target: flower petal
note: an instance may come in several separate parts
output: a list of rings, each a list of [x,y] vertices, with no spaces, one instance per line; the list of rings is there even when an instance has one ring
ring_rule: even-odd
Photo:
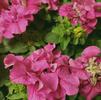
[[[22,56],[16,56],[12,54],[8,54],[10,55],[7,55],[4,59],[5,68],[7,68],[15,64],[18,59],[20,61],[24,59],[23,58]]]
[[[84,56],[89,58],[90,57],[97,56],[101,51],[99,50],[101,49],[95,46],[90,46],[85,49],[84,50],[82,54]]]
[[[78,93],[79,88],[78,87],[80,83],[79,82],[78,76],[77,78],[75,75],[68,75],[67,80],[61,80],[61,84],[64,89],[66,90],[66,94],[69,95],[74,95]]]
[[[15,83],[28,84],[30,83],[28,77],[27,73],[26,75],[27,72],[26,72],[24,64],[20,63],[21,62],[16,62],[12,69],[11,69],[10,73],[10,77],[11,81]]]
[[[58,85],[58,78],[56,73],[46,73],[48,74],[43,74],[42,73],[41,78],[46,86],[52,90],[55,91],[57,89]]]
[[[47,68],[49,68],[49,66],[46,60],[42,60],[38,61],[32,64],[32,69],[34,72],[38,71],[42,71],[46,69]]]
[[[46,100],[45,97],[44,92],[40,93],[40,92],[36,90],[35,86],[31,85],[28,85],[27,88],[28,96],[28,100]]]

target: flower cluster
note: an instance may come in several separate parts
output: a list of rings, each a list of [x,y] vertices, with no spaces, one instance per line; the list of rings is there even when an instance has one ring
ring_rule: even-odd
[[[26,27],[28,26],[28,22],[31,21],[33,21],[34,17],[33,19],[33,13],[34,15],[37,14],[40,9],[40,5],[43,3],[44,4],[49,4],[49,9],[57,10],[58,6],[57,8],[57,2],[59,1],[55,0],[30,0],[26,1],[28,0],[11,0],[10,3],[10,5],[8,1],[9,0],[0,0],[0,6],[1,4],[0,9],[0,42],[2,42],[2,39],[5,38],[10,39],[14,37],[14,35],[19,34],[20,34],[26,31]]]
[[[97,94],[101,94],[101,58],[97,56],[100,52],[101,53],[100,49],[94,46],[87,47],[83,52],[81,56],[82,57],[77,58],[74,60],[65,55],[63,55],[58,51],[55,49],[55,45],[53,44],[49,44],[45,46],[45,47],[33,52],[31,55],[26,58],[25,58],[21,56],[16,56],[12,54],[7,55],[5,59],[4,58],[5,67],[7,68],[11,68],[9,67],[13,66],[10,70],[10,80],[15,83],[18,83],[23,84],[27,86],[28,96],[28,100],[57,100],[57,99],[61,100],[65,100],[65,96],[68,95],[76,95],[79,91],[82,95],[86,96],[87,100],[93,100],[91,99],[97,95]]]
[[[5,38],[10,39],[14,37],[14,35],[19,34],[20,34],[26,31],[26,27],[28,26],[28,22],[34,20],[33,15],[37,14],[40,9],[41,9],[41,5],[44,4],[48,5],[48,9],[53,10],[58,10],[58,6],[59,0],[10,0],[10,2],[9,4],[9,0],[0,0],[0,5],[1,3],[0,10],[0,42],[2,42],[2,39]],[[82,0],[84,1],[78,0],[72,0],[72,2],[63,4],[60,8],[59,11],[60,16],[64,16],[68,17],[68,18],[74,26],[75,25],[80,24],[87,33],[91,33],[93,29],[94,29],[97,23],[97,18],[100,17],[101,17],[101,3],[97,2],[94,1],[96,0]]]
[[[100,17],[101,17],[101,9],[100,11],[101,7],[101,3],[97,2],[94,1],[96,0],[72,0],[72,2],[63,4],[60,8],[59,10],[59,14],[62,16],[64,16],[68,17],[72,24],[75,25],[79,24],[82,25],[82,26],[85,30],[87,33],[91,33],[92,31],[95,27],[97,23],[97,18]]]
[[[3,6],[2,6],[0,14],[0,40],[1,42],[4,37],[10,39],[14,37],[14,34],[20,34],[26,31],[26,27],[28,26],[28,22],[29,20],[32,21],[33,19],[33,15],[31,14],[35,14],[37,13],[39,9],[38,10],[37,4],[33,4],[32,8],[30,7],[31,5],[27,7],[28,6],[24,6],[22,3],[18,3],[16,0],[12,0],[11,5],[8,4],[8,3],[1,1],[3,2]],[[8,7],[6,6],[7,4],[8,6]]]
[[[97,2],[94,0],[72,0],[71,2],[67,2],[71,0],[0,0],[0,43],[1,43],[4,38],[6,38],[2,44],[0,44],[0,57],[0,61],[6,55],[4,62],[5,68],[9,70],[10,76],[10,81],[15,84],[19,84],[26,87],[28,96],[26,98],[26,92],[22,87],[21,92],[17,91],[15,87],[10,91],[9,86],[7,86],[8,92],[8,96],[6,95],[0,89],[0,95],[2,95],[1,92],[8,100],[10,96],[12,96],[14,92],[18,95],[22,92],[20,99],[28,98],[28,100],[65,100],[67,96],[74,96],[79,94],[83,96],[88,100],[92,100],[94,98],[98,95],[101,95],[101,49],[97,47],[97,46],[101,47],[101,42],[100,35],[96,34],[92,35],[87,39],[88,34],[92,33],[96,26],[98,19],[100,23],[101,13],[101,2]],[[101,28],[99,28],[100,24],[98,22],[98,26],[94,32],[98,32]],[[25,31],[26,33],[20,37],[13,38],[17,35],[24,33]],[[34,21],[28,28],[28,31],[26,31],[27,27],[31,21]],[[81,49],[80,46],[85,48],[81,54],[80,53]],[[98,45],[96,46],[90,46],[86,47],[86,45]],[[47,12],[50,10],[56,10],[49,13]],[[13,39],[10,41],[6,41],[6,39]],[[58,45],[59,51],[55,46]],[[49,43],[43,47],[42,46],[47,43]],[[60,6],[59,8],[59,4],[63,4]],[[29,35],[27,32],[31,32]],[[0,69],[0,74],[2,71]],[[2,82],[7,82],[3,80]],[[39,12],[40,10],[40,14],[38,14]],[[35,49],[40,48],[37,50]],[[35,20],[36,17],[36,22]],[[0,87],[1,87],[1,82]]]
[[[69,62],[70,65],[73,73],[80,79],[80,83],[79,90],[81,94],[81,95],[85,96],[87,100],[92,100],[96,95],[101,94],[101,57],[99,55],[101,54],[101,50],[98,47],[94,46],[90,46],[85,49],[84,50],[82,53],[82,55],[74,60],[71,59]]]
[[[12,54],[7,55],[7,56],[4,60],[4,61],[6,68],[10,68],[8,67],[12,66],[14,67],[10,70],[10,77],[11,81],[15,83],[19,83],[23,84],[27,86],[28,96],[28,100],[54,100],[58,99],[60,100],[64,100],[64,99],[66,95],[74,95],[78,93],[79,80],[77,76],[73,75],[74,74],[70,71],[70,67],[68,63],[69,61],[69,57],[65,55],[62,55],[59,51],[55,50],[55,45],[53,44],[49,44],[45,46],[45,47],[34,52],[29,56],[26,58],[21,57],[23,56],[16,56]]]

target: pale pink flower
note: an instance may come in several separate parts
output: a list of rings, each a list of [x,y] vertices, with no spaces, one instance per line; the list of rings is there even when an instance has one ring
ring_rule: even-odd
[[[67,56],[61,55],[61,53],[59,51],[55,50],[55,45],[49,44],[45,46],[45,47],[38,50],[34,52],[29,56],[28,57],[23,59],[23,57],[19,56],[15,56],[11,54],[5,57],[4,61],[6,68],[10,68],[8,67],[12,66],[14,67],[10,70],[10,78],[12,82],[16,83],[20,83],[26,85],[28,89],[28,100],[48,100],[46,99],[53,100],[55,99],[64,100],[66,94],[69,95],[74,95],[78,93],[79,80],[78,77],[74,76],[72,72],[69,69],[68,60],[69,62],[69,57]]]
[[[73,25],[81,24],[81,25],[87,33],[91,33],[92,31],[95,27],[97,23],[97,17],[101,17],[100,14],[101,16],[101,11],[96,8],[101,8],[101,3],[96,3],[95,0],[73,0],[72,2],[68,3],[62,5],[59,10],[59,14],[62,16],[64,16],[68,17],[68,18],[71,22]]]
[[[79,90],[81,94],[85,96],[87,100],[91,100],[97,95],[101,94],[101,57],[97,56],[101,53],[101,51],[98,47],[94,46],[90,46],[85,49],[84,50],[81,56],[77,58],[74,60],[71,59],[69,62],[71,67],[72,72],[77,76],[79,77],[80,81],[80,85],[79,89],[81,90]]]

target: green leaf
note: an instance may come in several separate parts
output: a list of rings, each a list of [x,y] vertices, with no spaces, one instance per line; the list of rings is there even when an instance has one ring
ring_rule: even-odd
[[[101,48],[101,40],[97,40],[96,43],[97,46]]]
[[[95,96],[97,97],[93,100],[101,100],[101,96]]]
[[[30,48],[30,52],[32,52],[36,50],[35,46],[31,46]]]
[[[86,41],[87,40],[83,37],[84,38],[80,38],[80,44],[84,45]]]
[[[7,70],[5,70],[5,69],[2,63],[3,63],[3,60],[1,60],[2,58],[0,56],[0,87],[4,85],[8,79],[9,75]]]
[[[76,100],[77,96],[77,95],[73,96],[69,96],[69,98],[68,96],[69,100]]]
[[[26,95],[23,93],[18,93],[16,94],[10,95],[10,93],[7,97],[8,99],[13,100],[18,100],[23,98],[25,98]],[[26,99],[24,99],[24,100],[25,100]]]
[[[0,93],[0,100],[5,100],[4,97],[3,93],[1,91]]]
[[[22,43],[16,43],[12,45],[10,45],[10,50],[8,50],[12,53],[17,53],[15,54],[20,53],[24,53],[28,51],[28,46],[26,44]]]
[[[70,2],[72,0],[63,0],[64,4],[66,2]]]
[[[2,43],[0,46],[0,54],[4,54],[8,52],[9,51]]]
[[[73,40],[73,44],[76,45],[79,43],[79,38],[74,38]]]
[[[70,37],[66,37],[68,38],[65,37],[63,38],[62,39],[60,45],[61,49],[64,50],[66,49],[70,41]]]
[[[4,39],[2,44],[0,44],[0,53],[3,54],[7,53],[9,50],[9,45],[7,44],[10,42],[6,39]]]
[[[41,41],[34,42],[32,46],[39,47],[41,47],[45,44],[44,41],[40,40]]]
[[[22,99],[27,100],[26,89],[23,85],[17,84],[13,84],[9,82],[5,85],[8,87],[9,91],[8,95],[7,96],[6,95],[7,99],[12,100],[18,100]]]
[[[85,97],[83,96],[78,96],[78,98],[76,99],[81,100],[85,100]]]
[[[47,35],[45,39],[45,41],[50,43],[54,43],[58,44],[60,42],[60,38],[58,34],[51,33],[47,34]]]
[[[101,2],[101,0],[96,0],[97,2]]]

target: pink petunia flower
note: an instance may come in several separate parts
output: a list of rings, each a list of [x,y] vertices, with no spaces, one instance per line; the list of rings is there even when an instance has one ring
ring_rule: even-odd
[[[62,5],[59,10],[59,14],[62,16],[64,16],[68,17],[72,24],[74,25],[81,24],[81,25],[87,33],[91,33],[92,31],[95,27],[97,23],[97,17],[101,17],[101,10],[97,10],[100,9],[101,9],[101,3],[96,3],[95,0],[72,0],[72,2],[68,3]]]
[[[2,42],[3,38],[5,38],[10,39],[14,37],[14,35],[19,34],[21,34],[26,31],[26,27],[28,26],[28,22],[31,21],[33,21],[34,17],[33,19],[33,14],[35,14],[39,11],[39,7],[38,3],[39,5],[38,1],[36,2],[33,1],[33,4],[31,1],[33,0],[29,0],[28,5],[29,6],[26,6],[22,3],[20,3],[20,0],[12,0],[11,3],[12,4],[6,7],[8,7],[7,9],[3,9],[3,7],[0,13],[0,30],[1,28],[0,33],[0,42]]]
[[[12,0],[11,2],[14,4],[18,5],[19,4],[20,4],[26,7],[28,11],[32,14],[34,14],[38,13],[39,9],[40,11],[41,0]]]
[[[73,73],[69,70],[69,66],[68,61],[69,63],[69,57],[67,56],[61,55],[61,53],[59,51],[55,50],[55,45],[53,44],[49,44],[45,46],[45,47],[38,50],[34,52],[29,56],[26,58],[24,58],[20,56],[15,56],[12,54],[7,55],[5,59],[4,58],[4,63],[7,69],[8,68],[11,66],[13,66],[13,67],[10,71],[10,78],[12,82],[17,83],[23,84],[27,86],[28,96],[28,100],[53,100],[57,99],[61,100],[65,100],[66,93],[68,95],[74,95],[78,93],[79,80],[77,76],[73,75]]]
[[[91,100],[97,95],[101,94],[101,57],[97,56],[100,54],[101,54],[101,50],[98,47],[94,46],[90,46],[85,49],[84,50],[81,56],[77,58],[74,60],[71,59],[69,62],[71,67],[72,72],[77,76],[79,77],[80,81],[80,85],[79,90],[80,88],[80,93],[85,96],[87,100]]]
[[[10,10],[5,10],[1,12],[0,20],[1,18],[0,25],[1,30],[2,29],[0,33],[2,37],[9,38],[9,39],[14,37],[14,34],[21,34],[21,33],[26,31],[26,26],[28,26],[28,20],[32,20],[32,16],[33,15],[29,14],[28,13],[24,7],[20,5],[14,5],[10,7]]]

